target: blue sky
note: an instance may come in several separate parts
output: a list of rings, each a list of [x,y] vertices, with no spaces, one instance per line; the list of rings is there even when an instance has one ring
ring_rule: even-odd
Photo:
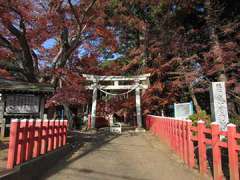
[[[47,40],[41,45],[46,49],[50,49],[54,47],[56,45],[57,41],[55,38],[51,38]],[[109,60],[114,60],[122,56],[121,54],[117,53],[113,53],[111,58],[105,59],[101,56],[99,58],[100,61]],[[79,54],[79,58],[83,56],[86,56],[88,53],[86,49],[80,46],[80,48],[78,50]],[[96,41],[95,43],[97,43]]]
[[[56,44],[58,42],[53,38],[49,38],[51,39],[46,40],[42,45],[44,48],[49,49],[53,48]]]

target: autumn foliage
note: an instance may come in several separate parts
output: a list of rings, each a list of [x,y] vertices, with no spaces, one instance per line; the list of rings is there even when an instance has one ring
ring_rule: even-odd
[[[84,88],[86,81],[82,78],[81,73],[104,75],[137,75],[145,73],[151,73],[150,88],[142,94],[143,114],[153,113],[160,114],[162,109],[169,113],[170,105],[176,102],[193,101],[196,112],[203,109],[209,112],[209,86],[211,81],[226,81],[229,105],[229,111],[232,117],[239,117],[240,69],[239,65],[240,49],[240,24],[239,13],[240,3],[236,1],[212,1],[208,0],[192,1],[173,1],[165,0],[161,1],[151,0],[147,1],[139,0],[135,1],[131,0],[58,0],[44,1],[22,0],[0,0],[0,77],[13,78],[31,82],[48,82],[55,86],[56,92],[47,105],[63,104],[84,106],[91,103],[91,92]],[[122,114],[126,112],[130,114],[135,111],[134,102],[135,104],[134,94],[130,93],[128,97],[120,98],[116,107],[115,98],[109,98],[108,103],[99,97],[99,107],[110,106],[113,111]],[[48,42],[49,40],[54,41],[50,46]],[[110,61],[109,56],[115,59]]]

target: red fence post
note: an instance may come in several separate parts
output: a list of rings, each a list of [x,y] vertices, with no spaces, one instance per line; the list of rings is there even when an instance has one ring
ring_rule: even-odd
[[[188,166],[191,168],[193,168],[195,164],[194,153],[194,148],[192,140],[192,133],[191,129],[192,125],[192,121],[191,120],[187,120],[187,148],[188,162]]]
[[[188,158],[187,151],[187,121],[184,120],[183,123],[183,156],[185,164],[188,164],[188,159],[187,156]]]
[[[36,121],[35,130],[34,146],[33,153],[33,157],[38,157],[40,154],[41,146],[42,130],[42,121],[41,119],[37,119]]]
[[[54,124],[53,133],[53,138],[54,136],[53,141],[53,149],[55,150],[57,146],[56,143],[57,145],[57,120],[54,120]]]
[[[239,178],[239,173],[238,160],[238,156],[236,140],[236,125],[232,124],[228,124],[227,127],[228,133],[227,131],[228,137],[228,155],[229,161],[230,179],[233,180],[238,180]]]
[[[68,120],[64,120],[64,134],[63,145],[67,144],[66,143],[67,137],[67,130]]]
[[[169,122],[169,129],[170,127],[169,131],[170,145],[171,149],[173,149],[173,145],[172,132],[172,119],[170,119]]]
[[[180,151],[181,153],[180,146],[180,132],[179,128],[180,130],[179,125],[179,120],[176,120],[176,124],[177,134],[177,153],[180,157]]]
[[[60,148],[63,144],[63,130],[64,132],[63,127],[63,120],[60,120],[60,133],[59,137],[60,135],[59,144]]]
[[[48,132],[49,130],[48,141],[48,152],[53,150],[54,136],[54,120],[50,120],[49,123],[49,127]]]
[[[34,138],[35,125],[35,121],[34,119],[30,119],[28,123],[28,142],[26,148],[26,161],[31,159],[33,154]]]
[[[55,120],[56,126],[55,125],[56,129],[56,145],[55,143],[57,149],[59,146],[59,137],[60,133],[59,132],[60,126],[60,122],[58,119],[56,122]]]
[[[89,113],[88,118],[88,129],[91,129],[91,115]]]
[[[47,148],[48,142],[47,144],[48,140],[48,135],[49,121],[45,119],[44,118],[42,125],[42,133],[41,148],[41,154],[45,154],[47,152]]]
[[[177,152],[178,143],[177,132],[177,120],[173,120],[174,122],[173,121],[174,135],[174,150],[176,154]]]
[[[213,174],[214,180],[222,180],[223,178],[222,168],[221,157],[221,153],[219,144],[220,140],[219,129],[219,124],[215,122],[214,122],[212,123],[211,124],[212,144],[212,148],[213,164]]]
[[[19,135],[21,139],[20,140],[18,144],[18,146],[17,157],[16,164],[21,164],[25,159],[26,152],[27,136],[27,121],[26,119],[22,119],[21,121],[20,119],[20,135]]]
[[[183,161],[184,159],[184,154],[183,150],[184,152],[183,147],[184,143],[183,138],[183,121],[181,120],[179,120],[179,136],[180,142],[179,140],[180,145],[180,149],[179,147],[180,153],[180,157]]]
[[[171,131],[170,126],[171,128],[170,123],[171,121],[167,118],[166,117],[167,121],[167,128],[168,126],[167,131],[168,145],[171,146],[171,138],[170,129]]]
[[[198,133],[197,131],[198,135],[198,146],[199,162],[200,174],[202,175],[206,173],[207,171],[207,163],[206,152],[205,135],[204,131],[205,129],[205,125],[204,121],[200,120],[199,122],[198,120],[198,127],[197,125]]]
[[[165,134],[164,136],[165,132],[165,128],[166,130],[165,125],[165,121],[163,118],[161,121],[161,119],[157,122],[159,122],[159,128],[158,132],[157,132],[162,139],[166,142],[165,138]]]
[[[11,120],[10,133],[10,139],[8,152],[7,169],[12,169],[14,166],[16,159],[17,153],[18,137],[18,133],[20,125],[20,123],[18,119],[13,119]]]

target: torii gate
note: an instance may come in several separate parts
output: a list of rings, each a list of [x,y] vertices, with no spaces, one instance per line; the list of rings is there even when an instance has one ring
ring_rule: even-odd
[[[129,77],[123,76],[102,76],[86,74],[83,74],[83,77],[85,77],[87,81],[91,81],[91,85],[87,86],[87,89],[89,89],[93,90],[92,102],[91,117],[91,124],[92,128],[95,128],[96,115],[97,97],[97,91],[98,89],[103,90],[135,90],[136,98],[136,104],[137,124],[138,128],[142,128],[141,104],[141,100],[140,96],[141,90],[146,90],[149,86],[149,80],[150,74],[145,74],[137,76],[127,76]],[[101,85],[100,82],[104,82],[103,81],[111,83],[110,85]],[[126,82],[130,82],[126,85]],[[135,83],[130,83],[133,81]],[[121,83],[121,82],[125,82],[125,83]]]

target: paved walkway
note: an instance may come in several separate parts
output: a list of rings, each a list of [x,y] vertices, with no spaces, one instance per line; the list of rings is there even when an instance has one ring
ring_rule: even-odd
[[[103,131],[93,135],[84,134],[81,140],[85,142],[83,146],[79,147],[71,156],[62,160],[46,174],[43,179],[54,180],[116,180],[189,180],[194,180],[201,179],[196,171],[188,169],[167,147],[166,145],[161,143],[157,138],[152,136],[148,132],[144,133],[134,133],[126,132],[119,136],[110,134]]]

